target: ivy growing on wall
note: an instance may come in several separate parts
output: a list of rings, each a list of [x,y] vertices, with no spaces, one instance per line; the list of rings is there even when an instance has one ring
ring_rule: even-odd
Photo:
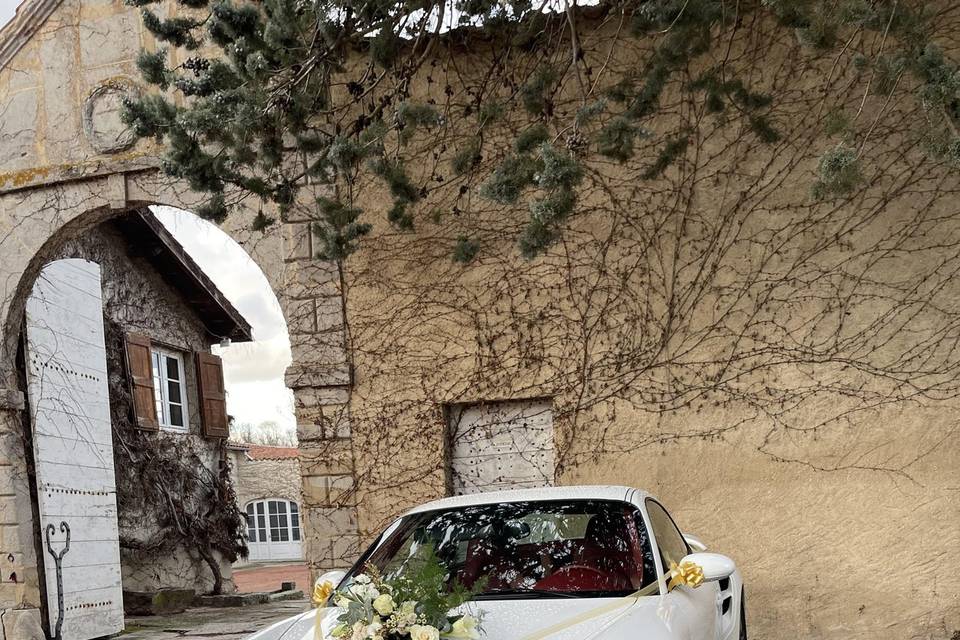
[[[955,123],[960,103],[960,72],[932,37],[940,13],[934,3],[887,0],[765,0],[740,4],[719,0],[605,0],[589,8],[566,2],[430,0],[402,1],[268,0],[253,4],[219,0],[179,0],[184,15],[162,18],[149,8],[160,0],[126,0],[142,8],[144,25],[167,48],[141,54],[138,64],[146,81],[167,94],[151,94],[126,104],[125,117],[140,136],[157,138],[168,146],[163,169],[211,196],[202,214],[219,221],[236,200],[253,197],[278,206],[282,216],[295,206],[305,206],[316,220],[321,256],[336,259],[352,253],[378,213],[399,232],[416,231],[418,206],[439,186],[417,178],[425,153],[410,147],[412,139],[444,129],[448,141],[439,150],[456,176],[477,174],[480,194],[501,205],[523,204],[529,215],[516,240],[525,256],[535,256],[554,243],[579,208],[582,173],[601,161],[628,162],[638,154],[638,139],[653,134],[676,96],[746,129],[763,145],[778,143],[777,107],[786,97],[727,64],[732,38],[757,20],[775,24],[783,36],[799,43],[809,59],[836,54],[834,69],[816,67],[818,73],[864,73],[868,96],[890,97],[902,84],[924,109],[913,125],[932,156],[960,166],[960,136]],[[888,109],[870,126],[846,129],[849,139],[826,151],[810,193],[820,200],[844,197],[863,177],[864,143],[883,119],[893,117]],[[620,51],[587,51],[583,34],[598,26],[617,25],[614,36],[642,42],[648,51],[626,71],[608,72],[609,63]],[[487,49],[489,67],[473,77],[458,69],[460,87],[445,86],[445,98],[423,96],[422,83],[432,84],[437,64],[454,66],[464,50]],[[695,130],[659,139],[660,152],[636,178],[656,182],[669,167],[682,164]],[[380,181],[393,199],[384,212],[364,211],[357,204],[358,181],[368,176]],[[342,189],[333,201],[304,195],[305,187],[335,178]],[[458,261],[472,260],[478,254],[458,238],[451,252]],[[494,141],[505,136],[515,139],[510,151]],[[262,212],[254,225],[260,229],[271,220]]]
[[[218,555],[229,564],[247,555],[244,517],[238,506],[223,441],[218,442],[210,460],[210,441],[179,435],[175,437],[138,429],[132,417],[132,397],[123,359],[124,347],[123,330],[115,321],[105,318],[105,334],[107,350],[119,521],[121,529],[120,548],[136,552],[140,558],[159,558],[183,549],[201,559],[213,574],[213,594],[223,593],[223,578]]]

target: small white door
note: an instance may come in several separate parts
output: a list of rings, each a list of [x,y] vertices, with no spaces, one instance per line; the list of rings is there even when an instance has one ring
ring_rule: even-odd
[[[39,276],[26,305],[26,351],[28,392],[31,415],[42,550],[47,600],[46,609],[51,636],[55,636],[60,622],[60,636],[66,640],[85,640],[117,633],[123,629],[123,611],[112,437],[103,326],[100,267],[84,260],[62,260],[46,265]],[[63,555],[59,578],[54,554]]]
[[[299,508],[296,502],[280,499],[265,499],[249,503],[246,508],[249,555],[249,561],[287,561],[303,559]]]
[[[471,405],[455,405],[448,413],[450,440],[450,459],[453,493],[457,495],[504,489],[552,486],[555,476],[554,434],[551,404],[549,400],[530,400],[486,403]]]

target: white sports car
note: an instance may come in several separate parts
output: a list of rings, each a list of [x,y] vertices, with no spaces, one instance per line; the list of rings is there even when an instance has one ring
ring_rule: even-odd
[[[329,581],[341,591],[350,587],[352,577],[373,565],[386,576],[425,543],[432,545],[439,560],[448,568],[450,579],[467,586],[482,585],[482,589],[467,606],[482,619],[482,638],[497,640],[734,640],[747,638],[742,578],[732,559],[706,551],[705,545],[692,535],[683,535],[663,506],[646,492],[626,487],[584,486],[495,492],[436,500],[409,511],[387,528],[348,572],[334,571],[321,576],[318,583]],[[342,610],[334,607],[316,609],[263,630],[248,640],[313,640],[316,624],[325,640]],[[668,586],[671,565],[692,562],[702,568],[704,580],[700,587]]]

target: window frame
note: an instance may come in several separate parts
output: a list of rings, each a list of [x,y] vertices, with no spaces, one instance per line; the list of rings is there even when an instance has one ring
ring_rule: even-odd
[[[177,433],[190,433],[190,421],[185,360],[184,354],[151,344],[151,366],[153,377],[158,426],[160,430]],[[169,398],[169,386],[170,382],[179,382],[181,402],[172,402]],[[183,425],[177,425],[171,424],[171,409],[173,405],[180,406],[182,414]],[[178,365],[180,375],[179,380],[169,378],[167,358],[175,360]]]

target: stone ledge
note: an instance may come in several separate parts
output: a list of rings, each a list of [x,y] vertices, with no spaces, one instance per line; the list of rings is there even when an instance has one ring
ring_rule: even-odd
[[[134,591],[123,591],[123,597],[124,611],[126,615],[159,615],[183,612],[192,605],[196,597],[195,589],[161,589],[157,591],[144,592]]]
[[[304,594],[300,589],[291,591],[261,592],[238,594],[227,594],[214,596],[206,595],[197,597],[193,602],[197,606],[219,608],[228,608],[248,606],[280,601],[304,599]]]

